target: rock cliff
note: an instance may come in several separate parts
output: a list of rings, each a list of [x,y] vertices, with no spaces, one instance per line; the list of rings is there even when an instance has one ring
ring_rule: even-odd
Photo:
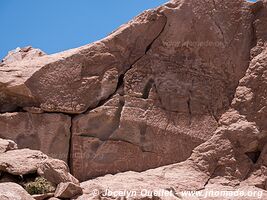
[[[262,193],[262,199],[266,198],[267,180],[267,122],[267,2],[263,0],[254,3],[243,0],[204,0],[173,0],[157,8],[145,11],[128,23],[120,27],[104,39],[82,47],[51,55],[45,55],[42,51],[28,47],[9,53],[0,65],[0,138],[15,140],[19,148],[29,148],[42,151],[52,157],[63,160],[69,164],[72,174],[82,182],[83,194],[78,199],[102,198],[104,189],[121,190],[138,190],[143,187],[152,190],[163,189],[172,193],[174,198],[180,198],[180,192],[186,190],[204,191],[215,190],[254,190]],[[93,195],[92,191],[97,189],[99,194]],[[136,199],[144,199],[140,195]]]

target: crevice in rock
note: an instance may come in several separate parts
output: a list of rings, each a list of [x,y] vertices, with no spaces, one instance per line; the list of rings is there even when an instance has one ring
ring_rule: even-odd
[[[210,107],[209,105],[207,109],[211,117],[218,123],[219,123],[219,120],[220,116],[217,116],[216,111],[215,113],[214,109],[210,108]]]
[[[192,101],[191,103],[192,99],[191,100],[192,96],[194,83],[194,80],[192,80],[191,85],[188,91],[189,92],[188,97],[187,103],[189,118],[189,125],[191,125],[192,121]]]
[[[71,117],[71,121],[69,129],[70,131],[69,145],[68,154],[67,163],[69,167],[71,174],[72,172],[72,170],[70,166],[71,166],[72,154],[71,155],[72,151],[71,153],[72,147],[72,138],[73,134],[72,127],[73,123],[72,122],[74,117],[72,115]]]
[[[147,53],[151,48],[153,44],[161,35],[165,29],[165,28],[167,24],[167,17],[162,13],[161,13],[165,18],[165,20],[166,18],[165,23],[162,29],[159,33],[152,41],[147,47],[145,51],[145,56]]]
[[[225,46],[226,44],[226,42],[224,32],[222,28],[218,22],[215,18],[213,12],[212,13],[210,16],[214,23],[214,24],[218,29],[222,37],[222,39]],[[212,0],[212,2],[215,12],[217,8],[216,4],[214,0]]]
[[[124,82],[124,74],[121,74],[118,79],[117,86],[115,90],[115,92],[110,95],[106,99],[100,100],[98,104],[93,108],[89,108],[86,112],[90,111],[91,110],[95,109],[102,106],[107,102],[117,93],[118,93],[118,90],[122,88],[123,88]]]
[[[151,48],[153,44],[160,36],[165,29],[167,22],[167,18],[162,12],[161,14],[166,18],[165,23],[162,28],[160,32],[159,33],[146,48],[144,54],[138,58],[131,64],[130,65],[124,73],[119,76],[116,90],[106,98],[100,101],[99,102],[95,107],[91,108],[89,108],[84,112],[83,113],[87,112],[101,106],[106,102],[112,98],[118,91],[122,86],[123,88],[124,82],[124,77],[127,72],[140,60],[146,55]],[[82,114],[81,112],[80,114]]]
[[[257,163],[258,160],[260,156],[261,152],[262,151],[256,151],[252,152],[249,152],[245,153],[248,157],[254,164]]]
[[[149,80],[146,84],[143,91],[142,98],[144,99],[148,99],[151,88],[152,89],[154,82],[154,80],[153,79],[149,79]]]
[[[22,112],[26,112],[23,108],[23,107],[15,105],[16,104],[4,104],[0,105],[0,114],[9,113]]]
[[[191,125],[192,121],[192,116],[191,103],[191,98],[189,95],[187,102],[188,111],[189,115],[189,125]]]

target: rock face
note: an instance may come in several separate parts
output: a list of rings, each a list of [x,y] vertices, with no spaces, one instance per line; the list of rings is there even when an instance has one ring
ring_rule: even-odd
[[[225,112],[229,107],[239,80],[245,73],[248,66],[250,49],[253,38],[252,33],[253,11],[248,3],[241,1],[228,1],[224,3],[192,1],[171,2],[155,10],[166,18],[166,23],[162,31],[147,49],[145,54],[131,66],[124,75],[122,84],[118,84],[117,95],[112,96],[111,100],[93,110],[74,118],[72,129],[73,136],[72,141],[72,167],[74,175],[82,180],[105,174],[131,170],[140,171],[185,160],[190,156],[193,149],[210,138],[218,126],[217,122],[221,114]],[[152,15],[153,11],[148,11],[147,14]],[[104,127],[102,121],[106,121]]]
[[[20,199],[34,199],[29,195],[27,195],[27,192],[20,186],[15,183],[21,184],[28,180],[24,177],[31,176],[42,177],[51,184],[52,187],[57,186],[57,192],[55,195],[65,198],[70,198],[74,197],[83,193],[78,180],[69,173],[69,169],[66,163],[63,161],[51,158],[40,151],[27,149],[15,149],[12,147],[17,147],[16,143],[10,140],[0,139],[1,143],[5,144],[7,143],[12,144],[11,147],[13,148],[6,148],[6,152],[0,152],[0,185],[7,184],[2,188],[0,187],[0,195],[1,199],[9,199],[13,200]],[[45,194],[41,194],[37,195],[33,195],[35,199],[43,199],[51,197],[54,197],[54,193]],[[37,186],[40,191],[43,184],[35,185],[35,188],[31,192],[36,192]],[[23,180],[18,181],[18,177]],[[13,181],[14,183],[8,183]],[[31,198],[26,198],[29,196]]]
[[[9,52],[7,56],[2,60],[2,64],[9,64],[14,62],[18,62],[24,60],[28,60],[32,59],[36,57],[40,57],[46,55],[44,52],[39,49],[36,49],[30,46],[27,47],[21,48],[19,48],[19,47],[14,50]]]
[[[34,198],[25,191],[20,185],[13,183],[0,183],[0,199],[5,200],[34,200]]]
[[[87,180],[98,176],[107,175],[81,184],[84,194],[77,199],[102,199],[106,189],[117,190],[139,190],[143,188],[153,191],[159,189],[171,193],[174,199],[180,198],[183,190],[192,190],[205,192],[211,190],[255,190],[262,194],[261,198],[266,199],[267,163],[267,42],[267,4],[266,0],[253,3],[242,0],[208,1],[188,0],[174,0],[155,9],[146,11],[118,29],[101,41],[65,52],[9,62],[7,58],[0,66],[0,113],[0,136],[15,140],[19,147],[29,147],[42,150],[50,156],[68,161],[72,172],[78,180]],[[13,174],[29,173],[35,171],[58,185],[56,197],[68,198],[81,192],[77,180],[69,174],[67,165],[58,160],[48,160],[47,156],[38,151],[34,153],[29,150],[21,150],[8,151],[8,144],[4,143],[0,157],[0,170]],[[139,196],[134,199],[155,198],[151,195]],[[32,165],[21,169],[29,158]],[[18,159],[16,162],[7,160],[12,156]],[[115,199],[115,195],[108,195],[106,199]],[[192,199],[183,195],[183,199]],[[198,196],[194,199],[206,199]],[[98,193],[92,194],[95,189]],[[154,199],[166,199],[162,197]]]
[[[23,112],[19,112],[17,113],[10,113],[0,114],[0,137],[13,140],[17,143],[19,148],[32,148],[30,149],[40,150],[46,154],[54,158],[63,159],[66,163],[68,160],[70,134],[71,120],[69,116],[61,114],[50,114],[46,113],[42,114],[35,114]]]
[[[140,191],[140,187],[153,191],[158,189],[162,189],[166,191],[172,191],[174,199],[178,197],[185,199],[214,199],[213,197],[207,198],[203,196],[187,197],[189,196],[182,196],[182,191],[201,191],[204,193],[211,190],[216,191],[235,191],[239,190],[245,192],[252,191],[256,192],[254,196],[240,196],[236,199],[265,199],[267,194],[266,191],[266,147],[267,129],[266,125],[267,113],[267,99],[266,101],[267,75],[266,20],[267,2],[259,2],[252,6],[255,17],[254,26],[254,39],[251,51],[251,59],[250,64],[244,75],[239,81],[235,93],[228,110],[223,113],[219,118],[218,127],[213,136],[208,140],[194,149],[192,155],[184,162],[155,169],[140,173],[128,172],[111,176],[109,175],[82,183],[84,190],[84,195],[78,198],[82,200],[87,198],[96,199],[106,194],[104,190],[119,191],[123,190],[130,191]],[[135,199],[153,198],[148,195],[143,196],[139,195]],[[114,198],[114,192],[113,195],[107,196],[107,200]],[[230,199],[221,195],[219,199]],[[97,190],[99,192],[96,196],[93,190]],[[159,197],[159,199],[165,199],[165,197]]]
[[[81,180],[85,180],[89,177],[94,177],[108,173],[113,173],[130,170],[141,171],[151,168],[182,161],[188,158],[191,154],[192,149],[205,141],[211,137],[217,126],[217,122],[210,116],[195,116],[189,123],[188,115],[179,114],[166,111],[159,107],[153,106],[153,100],[147,100],[125,96],[116,95],[109,101],[103,105],[85,114],[77,116],[73,120],[72,131],[73,135],[72,140],[72,156],[71,165],[72,171],[77,178]]]
[[[71,182],[66,182],[64,183],[60,183],[58,186],[56,191],[55,192],[55,197],[62,198],[69,198],[76,197],[83,194],[82,188],[79,186]]]

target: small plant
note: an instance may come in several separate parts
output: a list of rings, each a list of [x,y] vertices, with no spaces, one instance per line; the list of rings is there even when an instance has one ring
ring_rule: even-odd
[[[34,181],[28,182],[23,184],[24,187],[27,192],[32,195],[37,194],[43,194],[53,192],[55,191],[55,188],[52,183],[46,180],[45,178],[41,177],[36,177]]]

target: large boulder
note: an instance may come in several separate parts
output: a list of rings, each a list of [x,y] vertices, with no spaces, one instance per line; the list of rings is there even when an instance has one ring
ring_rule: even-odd
[[[239,81],[245,74],[250,58],[250,46],[253,40],[253,10],[250,4],[242,0],[221,2],[190,0],[186,1],[172,1],[156,9],[146,12],[150,15],[157,12],[166,17],[166,23],[162,31],[146,50],[146,54],[139,59],[125,73],[122,81],[118,86],[116,95],[112,95],[110,99],[96,108],[74,118],[72,129],[73,135],[72,139],[71,164],[74,175],[82,180],[105,174],[131,170],[140,171],[186,160],[191,154],[194,148],[211,138],[218,126],[217,122],[222,114],[229,108]]]
[[[192,155],[184,162],[149,170],[141,173],[133,172],[127,172],[114,175],[108,175],[81,183],[84,194],[78,198],[78,200],[89,199],[100,199],[98,198],[112,199],[120,197],[126,199],[146,199],[150,198],[161,199],[194,199],[198,200],[211,199],[209,200],[218,199],[226,200],[234,197],[236,199],[267,199],[266,187],[267,173],[267,149],[266,142],[267,134],[265,121],[267,112],[266,111],[267,103],[266,98],[267,68],[266,49],[261,53],[254,57],[245,75],[240,81],[232,103],[232,108],[226,111],[219,119],[219,126],[212,137],[208,140],[194,149]],[[244,89],[244,93],[239,91]]]
[[[0,138],[0,153],[3,153],[10,150],[14,150],[18,148],[16,143],[15,142],[11,140],[7,140]]]
[[[53,114],[51,113],[35,114],[24,112],[19,112],[15,113],[10,113],[0,114],[0,138],[10,139],[16,142],[19,148],[28,148],[36,150],[40,150],[44,153],[54,158],[61,159],[67,162],[68,160],[69,145],[70,135],[71,119],[69,116],[62,114]]]
[[[71,170],[78,179],[83,180],[106,174],[133,170],[139,172],[129,172],[106,176],[87,181],[81,184],[84,194],[77,199],[101,199],[106,189],[128,191],[144,189],[152,191],[160,189],[171,193],[173,198],[181,198],[180,192],[188,190],[192,191],[227,190],[239,189],[245,192],[253,190],[263,193],[262,199],[266,199],[267,163],[266,154],[267,128],[266,124],[267,112],[266,90],[267,86],[267,54],[266,19],[267,4],[266,0],[253,3],[243,0],[207,1],[189,0],[174,0],[158,8],[146,11],[102,40],[86,46],[49,56],[45,56],[8,63],[2,63],[0,69],[0,112],[12,111],[26,111],[40,114],[32,114],[24,113],[26,123],[36,117],[52,116],[40,112],[59,112],[76,114],[67,126],[71,133],[69,158]],[[66,164],[54,160],[52,164],[47,156],[38,151],[22,150],[12,150],[0,154],[0,171],[18,175],[37,172],[56,183],[62,181],[58,188],[57,197],[69,197],[74,194],[70,191],[81,191],[75,179],[69,174]],[[5,136],[18,134],[11,131],[10,120],[3,124]],[[134,199],[159,199],[147,194],[145,197],[138,196]],[[43,130],[51,130],[49,125],[54,120],[47,120]],[[49,136],[48,147],[56,139]],[[3,114],[3,120],[12,115],[21,115],[19,114]],[[53,137],[64,131],[53,131]],[[33,137],[46,134],[33,132]],[[115,195],[109,195],[106,199],[115,199]],[[26,162],[32,165],[27,167]],[[35,138],[32,143],[39,140]]]
[[[0,199],[3,200],[34,200],[34,198],[30,195],[19,185],[15,183],[0,183]]]
[[[206,6],[216,6],[213,12],[223,14],[219,10],[227,7],[229,13],[232,9],[236,10],[235,15],[243,9],[236,9],[235,5],[239,4],[247,5],[247,11],[251,10],[255,18],[254,25],[254,34],[249,47],[244,47],[247,51],[251,49],[251,60],[246,60],[251,63],[245,71],[238,73],[238,67],[236,73],[231,75],[236,76],[236,81],[240,79],[230,99],[230,109],[226,109],[218,119],[218,127],[211,138],[194,149],[192,155],[184,162],[146,171],[141,173],[129,172],[106,176],[87,181],[81,184],[84,190],[84,195],[78,198],[80,200],[88,198],[93,199],[97,199],[104,196],[109,200],[117,197],[119,191],[139,191],[145,189],[152,191],[157,190],[172,191],[173,197],[183,199],[215,199],[214,196],[183,196],[183,191],[198,191],[204,193],[211,191],[230,191],[234,192],[239,191],[243,192],[243,196],[237,196],[236,199],[263,199],[267,198],[266,189],[267,172],[266,151],[267,127],[266,128],[267,109],[266,92],[267,84],[267,75],[266,20],[266,11],[267,5],[266,1],[254,4],[241,1],[225,1],[223,6],[214,1],[214,4],[210,2]],[[222,33],[226,42],[230,31],[225,32],[221,25],[224,20],[215,21]],[[134,199],[140,199],[153,198],[153,196],[140,196],[134,196]],[[224,192],[224,196],[215,196],[219,199],[230,199]],[[121,193],[124,199],[132,199],[125,193]],[[184,6],[188,5],[193,6],[192,1],[186,1]],[[240,40],[235,41],[236,35],[229,45],[231,46],[233,42],[240,42]],[[156,199],[172,199],[164,197],[155,198]],[[203,3],[194,1],[196,6]],[[105,196],[106,191],[111,191],[108,196]],[[237,55],[232,52],[229,58]],[[234,80],[235,78],[231,76],[230,80]],[[240,66],[243,61],[235,66]],[[251,191],[254,191],[254,195],[251,195]],[[200,111],[198,106],[194,107]],[[236,30],[240,30],[237,25]],[[140,80],[140,84],[145,83]],[[173,34],[175,38],[178,35]],[[214,95],[209,98],[213,99]],[[166,105],[170,106],[171,102]],[[179,9],[183,9],[182,5]],[[244,13],[240,14],[244,17]],[[231,13],[228,17],[232,17]],[[223,18],[227,19],[227,15]],[[205,19],[202,23],[206,23]],[[186,28],[181,30],[189,30]],[[240,53],[240,49],[236,52]],[[163,98],[167,98],[166,94]]]
[[[79,185],[79,181],[69,173],[69,168],[65,162],[61,160],[53,159],[47,159],[38,167],[37,172],[40,175],[51,182],[57,184],[68,182],[71,182],[76,184]]]
[[[78,180],[70,174],[69,169],[67,165],[64,161],[51,158],[44,154],[40,151],[27,149],[15,149],[0,153],[0,199],[6,199],[19,200],[23,199],[27,197],[23,194],[27,192],[17,187],[16,184],[8,183],[11,182],[22,184],[29,193],[33,194],[34,199],[46,199],[55,195],[52,193],[46,194],[38,193],[41,191],[45,191],[44,188],[48,185],[53,189],[49,192],[53,192],[54,187],[57,187],[56,194],[54,194],[58,197],[67,198],[71,198],[76,196],[82,194],[82,190],[80,184]],[[34,182],[32,181],[34,177],[36,178]],[[43,177],[41,182],[39,177]],[[2,187],[3,184],[7,184],[3,188]],[[12,140],[7,142],[12,142],[15,144]]]
[[[80,186],[75,184],[72,182],[66,182],[64,183],[60,183],[57,187],[56,191],[55,192],[55,197],[60,198],[64,198],[64,199],[68,198],[72,198],[76,197],[80,195],[82,195],[83,192],[81,187]]]
[[[49,158],[48,157],[48,156],[39,151],[35,150],[25,149],[18,149],[16,150],[8,151],[4,153],[0,154],[0,171],[7,172],[13,175],[23,175],[33,173],[35,173],[42,162]]]
[[[34,48],[30,46],[29,46],[21,48],[19,47],[7,53],[9,54],[4,58],[3,59],[1,64],[9,64],[14,62],[18,62],[24,60],[30,60],[34,58],[39,57],[46,55],[42,50]]]
[[[40,151],[27,149],[18,149],[16,150],[9,151],[0,154],[0,172],[4,172],[12,175],[21,176],[32,174],[35,174],[43,177],[51,183],[56,185],[62,182],[72,182],[77,185],[79,185],[79,181],[69,173],[69,169],[67,165],[64,161],[53,159],[49,157]]]
[[[154,9],[154,11],[145,12],[127,24],[121,27],[115,32],[103,40],[98,42],[75,49],[49,56],[44,56],[30,60],[23,60],[20,62],[14,62],[2,65],[0,72],[0,105],[16,105],[20,107],[31,106],[39,106],[46,111],[73,113],[81,113],[96,106],[102,100],[106,99],[116,90],[120,75],[130,68],[132,64],[142,57],[146,52],[147,47],[152,43],[162,30],[166,22],[166,17]]]

